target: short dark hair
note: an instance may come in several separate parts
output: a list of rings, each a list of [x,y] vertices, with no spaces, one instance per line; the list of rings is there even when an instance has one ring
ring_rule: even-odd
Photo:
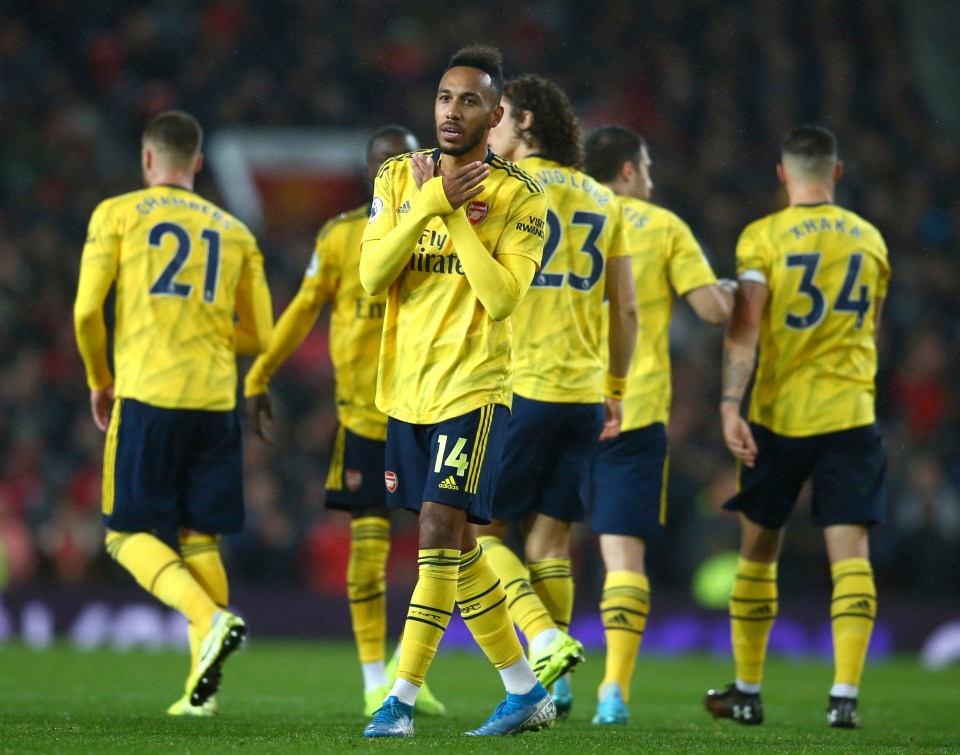
[[[202,145],[203,131],[198,121],[191,114],[177,110],[168,110],[154,117],[147,125],[143,133],[143,141],[152,143],[162,150],[168,153],[177,161],[184,162],[196,156]]]
[[[366,145],[366,154],[368,161],[374,145],[379,139],[386,137],[397,137],[401,139],[406,139],[411,138],[416,142],[416,135],[408,128],[399,124],[388,124],[378,129],[370,135]]]
[[[578,169],[583,165],[583,148],[581,144],[581,131],[577,117],[565,92],[554,82],[533,73],[514,78],[505,84],[504,93],[513,108],[513,114],[518,120],[524,110],[533,112],[533,123],[529,131],[530,135],[538,141],[545,157]]]
[[[838,158],[838,149],[837,140],[834,134],[826,128],[818,125],[805,124],[797,127],[790,131],[782,141],[781,148],[783,154],[816,160],[829,159],[834,160]]]
[[[502,69],[502,53],[498,48],[487,45],[476,44],[467,46],[462,48],[452,55],[445,70],[460,66],[476,68],[489,75],[492,88],[498,101],[503,92],[504,86],[504,79]]]
[[[646,145],[645,139],[634,131],[622,126],[611,125],[598,128],[587,137],[584,147],[585,155],[584,171],[597,180],[604,183],[615,181],[624,162],[628,161],[636,165],[640,163],[642,150]]]

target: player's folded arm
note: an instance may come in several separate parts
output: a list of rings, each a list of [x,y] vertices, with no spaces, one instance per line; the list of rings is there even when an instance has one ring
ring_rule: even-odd
[[[393,283],[409,260],[411,250],[418,241],[423,230],[433,217],[446,215],[452,210],[442,189],[442,180],[438,178],[432,179],[423,185],[420,192],[411,199],[410,212],[401,217],[398,223],[391,228],[388,224],[392,222],[392,209],[382,205],[382,196],[387,194],[387,186],[382,186],[378,177],[374,202],[381,201],[382,212],[373,216],[363,236],[359,269],[361,285],[372,297],[381,294]]]
[[[509,248],[495,257],[490,254],[477,236],[462,208],[446,216],[445,222],[467,278],[474,292],[493,320],[500,321],[508,317],[514,312],[528,290],[536,270],[536,263],[531,259],[518,253],[510,253]]]

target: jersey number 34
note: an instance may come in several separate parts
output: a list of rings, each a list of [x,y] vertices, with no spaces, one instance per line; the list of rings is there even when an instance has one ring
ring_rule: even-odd
[[[810,308],[807,314],[798,315],[788,311],[786,317],[786,326],[795,329],[807,329],[817,326],[827,313],[827,301],[823,291],[815,282],[815,277],[821,261],[821,252],[788,254],[785,259],[787,267],[802,267],[802,274],[798,291],[810,299]],[[861,329],[866,314],[870,308],[869,287],[865,284],[857,285],[863,262],[863,255],[860,251],[850,255],[841,289],[832,307],[834,312],[856,314],[856,328]]]

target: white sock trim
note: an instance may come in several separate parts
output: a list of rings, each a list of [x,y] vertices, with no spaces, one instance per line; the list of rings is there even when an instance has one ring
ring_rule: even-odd
[[[382,660],[361,664],[364,682],[364,691],[368,692],[374,689],[388,685],[388,681],[385,668],[385,662]]]
[[[761,683],[750,683],[744,682],[740,679],[736,679],[736,687],[741,693],[748,694],[759,694],[761,690]]]
[[[388,696],[396,696],[402,703],[413,706],[415,703],[418,692],[419,694],[420,687],[402,678],[398,678],[394,684]]]
[[[542,631],[530,640],[530,651],[533,653],[539,653],[548,647],[560,633],[559,629],[555,627]]]
[[[858,695],[858,686],[856,685],[841,683],[836,683],[832,685],[829,695],[833,697],[840,697],[857,699]]]
[[[528,661],[525,657],[521,657],[518,661],[499,671],[505,687],[508,694],[517,694],[522,695],[528,693],[538,684],[538,680],[531,667]]]

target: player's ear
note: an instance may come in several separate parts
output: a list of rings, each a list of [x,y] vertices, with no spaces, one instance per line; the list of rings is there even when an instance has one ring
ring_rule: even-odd
[[[619,178],[623,181],[629,183],[632,181],[637,171],[637,169],[633,162],[629,160],[625,160],[622,164],[619,173]]]
[[[504,113],[504,109],[502,105],[496,105],[491,112],[488,122],[488,127],[491,129],[497,127],[501,121]]]
[[[145,170],[151,170],[153,163],[153,154],[152,150],[148,145],[144,144],[142,150],[142,165]]]
[[[838,160],[834,168],[833,175],[834,184],[835,183],[839,182],[843,175],[844,170],[844,166],[843,162]]]
[[[197,154],[193,169],[193,173],[195,174],[199,173],[202,168],[204,157],[202,152]]]
[[[534,125],[534,113],[530,110],[523,110],[518,123],[519,128],[523,131],[528,130]]]
[[[778,179],[781,183],[786,184],[786,174],[782,163],[778,163],[776,170]]]

